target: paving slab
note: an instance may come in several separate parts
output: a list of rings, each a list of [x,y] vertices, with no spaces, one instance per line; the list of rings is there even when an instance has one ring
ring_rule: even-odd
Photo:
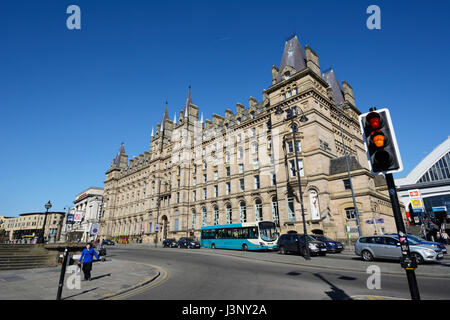
[[[123,260],[116,259],[99,262],[94,262],[91,274],[93,280],[85,282],[82,271],[77,273],[68,268],[66,273],[62,296],[62,299],[69,300],[91,300],[106,299],[139,287],[148,283],[156,279],[159,275],[159,270],[154,266],[147,264]],[[0,300],[55,300],[57,295],[61,267],[27,269],[0,271]],[[80,280],[78,289],[76,285],[78,276]]]

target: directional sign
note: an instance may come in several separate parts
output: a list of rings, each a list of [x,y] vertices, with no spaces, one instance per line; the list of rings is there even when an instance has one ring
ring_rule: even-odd
[[[156,232],[159,231],[159,224],[155,224],[155,230]]]
[[[442,206],[438,207],[432,207],[432,212],[447,212],[447,210],[446,206]]]
[[[417,198],[421,198],[421,193],[419,189],[413,189],[415,190],[410,190],[408,191],[409,195],[410,198],[412,199]]]
[[[422,208],[424,207],[422,199],[418,198],[419,199],[412,199],[411,202],[412,208]]]

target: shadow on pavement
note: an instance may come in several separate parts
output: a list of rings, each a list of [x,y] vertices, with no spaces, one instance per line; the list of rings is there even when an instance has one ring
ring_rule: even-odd
[[[91,288],[93,289],[86,290],[82,292],[71,296],[65,297],[62,299],[64,300],[72,298],[86,293],[93,291],[97,289],[97,287],[95,288]]]
[[[109,274],[99,275],[101,276],[92,277],[91,280],[97,280],[104,277],[109,276],[111,276],[111,273],[107,273]]]
[[[327,280],[321,275],[317,273],[314,273],[313,275],[320,279],[331,287],[332,291],[324,292],[333,300],[354,300],[349,296],[341,289],[337,287]]]

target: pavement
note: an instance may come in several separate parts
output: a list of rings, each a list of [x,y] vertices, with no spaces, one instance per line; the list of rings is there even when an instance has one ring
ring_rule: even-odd
[[[113,298],[147,285],[156,279],[161,274],[158,268],[149,264],[109,258],[105,261],[101,262],[94,262],[91,273],[92,281],[84,281],[83,272],[79,273],[81,279],[79,289],[76,288],[75,273],[68,270],[65,276],[65,281],[62,294],[62,299],[69,300],[96,300]],[[55,300],[57,295],[61,266],[56,267],[0,271],[0,300]]]

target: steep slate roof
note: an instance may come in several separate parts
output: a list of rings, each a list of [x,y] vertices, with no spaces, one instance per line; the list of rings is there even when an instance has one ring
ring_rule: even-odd
[[[276,80],[278,82],[282,80],[282,74],[281,74],[283,70],[286,66],[290,66],[295,69],[296,73],[306,68],[306,57],[304,52],[302,48],[296,35],[287,39],[285,43],[285,46],[278,74]]]
[[[322,75],[324,79],[329,85],[332,89],[334,100],[337,105],[338,105],[344,101],[343,92],[339,83],[333,71],[333,69],[330,69],[330,70]]]
[[[332,175],[347,172],[347,168],[346,163],[345,156],[341,156],[343,157],[334,158],[330,160],[330,175]],[[359,163],[354,156],[349,156],[349,160],[350,170],[351,171],[359,169],[362,169],[362,167]]]
[[[113,166],[119,167],[120,165],[120,159],[122,154],[126,154],[125,153],[124,143],[122,142],[118,152],[115,158],[113,164],[115,165]]]

